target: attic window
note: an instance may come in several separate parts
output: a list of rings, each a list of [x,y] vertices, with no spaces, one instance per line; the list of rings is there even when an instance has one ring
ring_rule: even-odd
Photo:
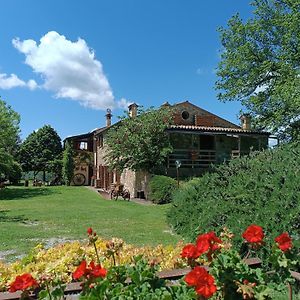
[[[187,120],[189,117],[189,112],[187,111],[183,111],[181,115],[182,117],[182,119]]]

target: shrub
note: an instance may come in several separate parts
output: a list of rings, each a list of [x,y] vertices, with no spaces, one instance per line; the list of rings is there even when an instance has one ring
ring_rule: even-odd
[[[173,205],[168,214],[168,220],[177,233],[191,240],[195,238],[199,231],[215,230],[219,232],[223,226],[230,227],[235,235],[240,229],[251,223],[255,223],[268,229],[268,235],[272,240],[277,232],[289,231],[295,238],[299,237],[300,225],[300,143],[281,145],[276,149],[252,154],[248,157],[232,160],[229,164],[216,167],[213,173],[207,174],[200,178],[196,178],[190,181],[174,194]]]
[[[176,180],[172,178],[165,176],[160,175],[156,175],[154,176],[153,176],[150,182],[150,198],[154,203],[159,204],[163,204],[171,202],[173,192],[176,190],[177,186]]]

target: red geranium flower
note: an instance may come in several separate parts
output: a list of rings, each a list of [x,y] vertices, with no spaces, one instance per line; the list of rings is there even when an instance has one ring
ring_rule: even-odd
[[[73,275],[73,279],[77,280],[78,279],[79,279],[84,276],[86,276],[89,272],[87,268],[87,264],[85,260],[83,260],[72,275]]]
[[[202,296],[206,298],[209,298],[216,292],[217,288],[215,284],[215,282],[214,277],[209,274],[203,267],[196,266],[193,270],[186,275],[185,279],[184,279],[189,286],[194,286],[197,294]]]
[[[183,258],[191,258],[196,259],[201,255],[201,251],[193,244],[188,244],[182,249],[181,256]]]
[[[88,235],[92,235],[93,231],[91,227],[90,226],[87,230]]]
[[[255,244],[261,244],[263,240],[264,236],[263,228],[260,226],[253,224],[246,229],[242,236],[243,238],[247,240],[247,242]]]
[[[34,287],[34,288],[38,286],[38,285],[37,281],[33,278],[31,274],[25,273],[25,274],[18,276],[17,276],[15,280],[10,286],[9,292],[15,292],[19,290],[26,290],[26,289]]]
[[[95,265],[93,261],[89,264],[90,269],[90,273],[89,273],[91,277],[97,278],[100,277],[104,278],[106,276],[107,272],[108,271],[104,268],[102,268],[100,264],[96,265]]]
[[[289,250],[293,247],[292,240],[288,233],[286,232],[282,233],[282,234],[275,238],[276,243],[277,243],[279,248],[284,252]]]
[[[200,235],[198,237],[196,243],[198,251],[199,249],[200,255],[204,253],[208,252],[208,256],[211,256],[212,252],[213,252],[219,249],[222,243],[221,239],[218,238],[212,230],[211,232]]]
[[[87,269],[87,264],[85,260],[83,260],[79,266],[77,268],[73,274],[73,279],[75,279],[76,280],[81,278],[82,277],[91,278],[95,278],[102,277],[102,278],[106,276],[107,270],[103,268],[102,268],[100,264],[97,265],[92,261],[89,265]]]

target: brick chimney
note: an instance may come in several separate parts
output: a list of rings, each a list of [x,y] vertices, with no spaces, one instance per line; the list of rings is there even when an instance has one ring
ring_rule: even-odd
[[[106,127],[112,126],[111,125],[111,117],[112,119],[111,109],[107,109],[107,112],[105,116],[106,116]]]
[[[165,102],[160,106],[166,108],[171,107],[171,106],[167,100],[166,102]]]
[[[251,130],[251,118],[250,114],[244,114],[240,116],[241,124],[242,129],[247,130]]]
[[[135,103],[133,103],[128,106],[129,114],[130,117],[133,118],[137,116],[137,111],[138,105]]]

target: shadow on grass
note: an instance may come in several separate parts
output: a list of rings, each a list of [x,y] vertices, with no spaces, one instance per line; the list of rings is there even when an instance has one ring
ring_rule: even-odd
[[[59,193],[58,191],[55,191],[46,187],[38,188],[39,187],[33,188],[25,188],[7,187],[7,188],[0,190],[0,200],[23,200],[30,199],[36,197],[46,196]]]
[[[1,210],[0,213],[0,222],[4,222],[23,223],[27,223],[29,219],[21,215],[17,216],[9,216],[7,213],[10,211],[8,210]]]

